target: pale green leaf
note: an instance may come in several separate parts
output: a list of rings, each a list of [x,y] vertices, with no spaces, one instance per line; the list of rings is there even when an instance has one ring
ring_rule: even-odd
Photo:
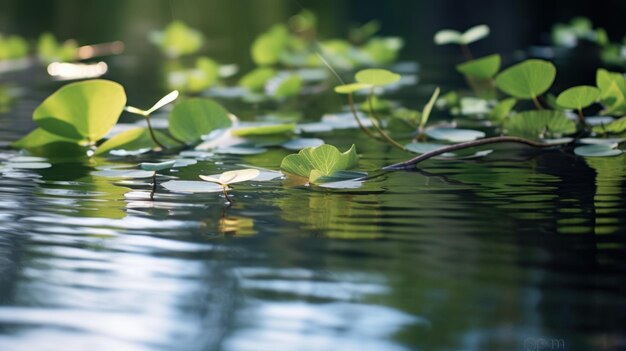
[[[536,59],[529,59],[513,66],[500,73],[496,78],[496,84],[499,89],[510,95],[520,99],[533,99],[547,91],[553,83],[556,76],[556,69],[554,65],[547,61]]]
[[[539,139],[545,137],[559,137],[563,135],[571,134],[576,132],[576,126],[575,122],[567,118],[563,112],[554,110],[541,110],[537,111],[527,111],[519,113],[506,120],[504,124],[504,128],[508,135],[517,136],[534,139]]]
[[[313,170],[319,171],[323,175],[329,175],[338,171],[351,169],[357,166],[358,158],[354,144],[348,151],[342,153],[335,147],[331,145],[325,144],[314,148],[307,148],[302,150],[297,154],[290,155],[284,158],[281,164],[281,169],[286,172],[298,176],[303,177],[308,179]]]
[[[589,106],[595,102],[600,95],[600,91],[598,88],[591,86],[577,86],[568,89],[559,94],[556,101],[561,107],[573,109],[580,110]]]
[[[400,80],[401,76],[393,72],[383,69],[363,69],[365,70],[358,71],[355,75],[355,80],[359,83],[366,84],[374,86],[382,86],[394,83]]]
[[[457,70],[463,75],[475,78],[482,79],[486,79],[491,78],[499,71],[501,63],[501,58],[499,54],[495,54],[465,62],[456,66]]]
[[[215,129],[229,127],[231,122],[228,116],[228,112],[219,104],[212,100],[197,98],[192,98],[176,104],[169,116],[169,131],[174,137],[187,143],[194,143],[200,141],[202,136],[208,134]]]

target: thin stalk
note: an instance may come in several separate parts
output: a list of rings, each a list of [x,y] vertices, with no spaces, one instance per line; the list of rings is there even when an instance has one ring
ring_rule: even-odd
[[[542,105],[540,103],[537,97],[533,95],[532,100],[535,106],[538,110],[542,110],[544,109]]]
[[[156,172],[153,172],[152,179],[152,187],[150,195],[150,200],[152,200],[154,199],[154,195],[156,191],[157,183],[156,176]]]
[[[228,202],[228,203],[232,203],[232,201],[230,197],[228,195],[227,186],[223,186],[223,193],[225,197]]]
[[[381,129],[377,122],[377,121],[381,121],[380,120],[374,111],[372,100],[373,92],[372,88],[368,97],[369,106],[370,110],[370,118],[372,121],[374,127],[381,136],[389,143],[393,146],[403,151],[407,151],[406,148],[394,140]]]
[[[581,109],[580,108],[577,110],[578,114],[577,114],[579,122],[580,122],[585,130],[591,130],[591,128],[587,122],[586,121]]]
[[[468,45],[467,44],[464,44],[460,45],[461,49],[466,60],[471,61],[469,60],[473,60],[473,55]]]
[[[368,136],[378,140],[380,138],[379,137],[375,135],[367,128],[363,125],[358,116],[355,105],[354,100],[353,94],[352,93],[348,93],[348,100],[351,111],[361,130],[368,135]]]
[[[490,144],[511,142],[514,143],[518,143],[540,148],[556,146],[553,144],[548,144],[540,143],[530,140],[518,137],[506,136],[499,136],[497,137],[486,138],[442,147],[415,157],[409,160],[384,167],[382,170],[396,170],[407,169],[416,164],[442,154],[468,148],[470,148]]]
[[[165,149],[167,148],[161,143],[158,140],[151,125],[150,119],[149,116],[144,117],[146,118],[147,124],[151,137],[153,140],[160,148]]]

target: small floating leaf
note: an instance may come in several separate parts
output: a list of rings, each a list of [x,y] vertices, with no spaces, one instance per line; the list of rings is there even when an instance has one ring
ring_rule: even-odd
[[[3,165],[3,166],[12,169],[42,169],[49,168],[53,165],[47,162],[8,162]]]
[[[559,94],[556,101],[558,105],[563,107],[572,109],[581,110],[589,106],[595,102],[600,95],[600,91],[598,88],[591,86],[577,86],[568,89]]]
[[[232,146],[230,147],[217,148],[213,150],[214,153],[219,154],[244,155],[251,155],[260,154],[269,151],[265,148],[257,147]]]
[[[206,99],[196,98],[192,98],[179,103],[174,108],[169,116],[169,131],[176,138],[188,143],[194,143],[200,141],[202,136],[207,134],[216,129],[221,128],[229,127],[231,124],[228,113],[221,105],[214,101]]]
[[[260,136],[280,134],[285,134],[294,132],[296,125],[293,123],[287,123],[283,124],[266,125],[232,129],[231,134],[239,137]]]
[[[342,170],[344,171],[339,171],[326,175],[320,171],[316,170],[312,170],[309,178],[309,182],[313,184],[319,184],[339,182],[347,181],[356,179],[361,178],[367,176],[367,172],[350,171]]]
[[[579,143],[592,145],[601,144],[608,144],[612,145],[615,144],[619,144],[625,141],[626,139],[620,138],[582,138],[577,140]]]
[[[534,139],[540,138],[545,135],[553,137],[558,137],[576,132],[576,126],[575,122],[567,118],[563,112],[552,110],[542,110],[538,111],[527,111],[516,114],[504,122],[504,127],[507,132],[506,134]]]
[[[123,86],[115,82],[97,79],[68,84],[62,87],[43,101],[33,113],[33,118],[40,127],[51,133],[70,139],[96,141],[104,137],[117,122],[126,102],[126,97]]]
[[[299,95],[302,89],[303,82],[301,77],[295,74],[282,78],[280,78],[278,83],[272,93],[273,97],[278,99],[282,99],[290,97]]]
[[[245,169],[229,171],[223,173],[219,175],[213,175],[209,176],[201,175],[199,177],[204,180],[210,182],[217,183],[225,186],[225,185],[237,183],[247,181],[254,179],[260,175],[260,170],[253,168]]]
[[[501,63],[501,58],[499,54],[495,54],[465,62],[456,66],[457,70],[464,75],[476,78],[483,79],[487,79],[492,77],[499,71]]]
[[[268,67],[259,67],[243,76],[239,81],[239,85],[247,88],[251,91],[256,92],[262,92],[264,88],[266,83],[277,74],[276,70],[272,68]]]
[[[554,81],[556,74],[556,69],[554,65],[547,61],[536,59],[529,59],[510,67],[499,74],[496,78],[496,84],[499,89],[510,95],[520,99],[533,99],[547,91]]]
[[[217,184],[204,181],[187,181],[174,180],[168,181],[161,184],[164,188],[170,191],[174,192],[189,193],[204,193],[223,192],[223,187]]]
[[[358,83],[349,83],[351,84],[346,84],[334,87],[334,91],[337,93],[341,94],[345,94],[354,93],[354,92],[371,88],[372,84]]]
[[[312,170],[317,170],[323,175],[329,175],[337,171],[348,170],[357,166],[358,158],[354,144],[348,151],[342,153],[335,147],[331,145],[325,144],[314,148],[307,148],[302,150],[297,154],[288,155],[283,160],[281,164],[281,169],[289,173],[308,179]]]
[[[599,157],[616,156],[620,155],[624,152],[620,149],[616,149],[617,144],[597,144],[595,145],[588,145],[576,147],[574,151],[576,155],[586,157]]]
[[[173,58],[188,54],[192,54],[199,50],[202,45],[203,38],[200,32],[189,27],[184,23],[180,21],[173,21],[161,32],[154,33],[150,36],[150,40],[156,45],[168,56]]]
[[[158,163],[150,163],[144,162],[139,165],[140,169],[147,171],[158,171],[168,169],[174,167],[176,163],[176,160],[169,160],[171,161],[166,161]]]
[[[615,134],[620,133],[626,130],[626,116],[620,118],[605,125],[597,125],[593,127],[593,131],[597,133],[613,133]]]
[[[372,86],[382,86],[394,83],[401,79],[400,75],[384,69],[365,69],[356,73],[355,78],[358,83],[364,84]]]
[[[143,127],[137,127],[117,134],[104,142],[95,150],[94,155],[102,155],[110,152],[114,150],[121,150],[132,151],[144,149],[151,149],[157,146],[153,140],[148,129]],[[168,147],[172,147],[178,145],[180,145],[163,133],[158,131],[154,131],[156,138],[163,144]]]
[[[495,106],[493,108],[489,114],[489,119],[495,122],[499,123],[508,117],[511,111],[517,102],[516,98],[508,98],[501,101]]]
[[[446,140],[452,142],[461,142],[470,141],[485,137],[485,133],[481,131],[471,130],[467,129],[445,128],[433,128],[425,131],[425,134],[434,139],[439,140]]]

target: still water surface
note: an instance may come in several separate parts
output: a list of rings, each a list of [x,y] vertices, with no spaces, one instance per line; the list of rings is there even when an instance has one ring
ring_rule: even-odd
[[[418,171],[389,173],[373,179],[358,189],[334,191],[286,186],[283,179],[238,185],[232,193],[235,203],[229,208],[219,194],[177,194],[159,186],[152,202],[149,197],[150,179],[114,180],[89,175],[93,168],[88,162],[54,164],[50,169],[4,170],[0,180],[0,350],[431,350],[616,350],[626,348],[626,303],[625,208],[626,156],[586,160],[561,151],[536,152],[531,149],[505,146],[479,161],[427,161]],[[197,174],[215,174],[241,163],[276,169],[288,151],[274,150],[258,156],[217,156],[159,176],[160,183],[170,179],[197,180]],[[59,85],[24,83],[29,88],[0,119],[0,141],[5,145],[31,128],[30,115],[38,103]],[[361,168],[370,171],[408,157],[404,154],[368,140],[355,131],[315,134],[342,149],[355,142],[361,155]],[[152,156],[110,159],[113,165],[128,165],[175,156]],[[5,159],[18,153],[5,146],[0,152]]]

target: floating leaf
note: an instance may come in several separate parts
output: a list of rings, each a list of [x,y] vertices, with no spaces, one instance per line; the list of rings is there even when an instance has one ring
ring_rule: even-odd
[[[509,116],[511,111],[517,102],[516,98],[508,98],[501,101],[495,106],[493,108],[489,114],[489,119],[495,122],[500,123]]]
[[[174,180],[168,181],[161,184],[164,188],[170,191],[174,192],[187,193],[204,193],[223,192],[223,187],[217,184],[204,181],[187,181]]]
[[[594,126],[593,131],[597,133],[613,133],[615,134],[620,133],[626,130],[626,116],[625,116],[611,122],[605,125],[603,124]]]
[[[485,133],[481,131],[471,130],[467,129],[445,128],[435,128],[431,129],[426,129],[425,134],[432,138],[438,140],[444,140],[452,142],[461,142],[470,141],[485,137]]]
[[[434,42],[438,45],[454,44],[463,45],[467,45],[474,42],[484,38],[488,36],[490,32],[489,26],[485,25],[479,25],[472,27],[463,33],[453,30],[445,29],[437,32],[434,37]]]
[[[283,24],[276,24],[272,28],[255,39],[252,45],[251,50],[252,58],[257,65],[270,65],[278,63],[281,55],[289,43],[289,35],[288,30]]]
[[[589,106],[595,102],[600,95],[600,91],[598,88],[591,86],[577,86],[568,89],[559,94],[556,100],[557,104],[565,108],[580,110]]]
[[[280,79],[278,84],[272,94],[275,98],[280,99],[299,95],[302,89],[303,81],[302,83],[302,78],[297,75],[291,75]]]
[[[147,171],[158,171],[168,169],[174,167],[177,161],[175,160],[169,160],[171,161],[166,161],[158,163],[150,163],[144,162],[139,165],[140,169]]]
[[[323,174],[321,171],[316,170],[312,170],[309,178],[309,182],[313,184],[319,184],[341,182],[346,181],[353,180],[367,176],[367,172],[349,171],[344,170],[335,172],[328,175]]]
[[[316,147],[324,144],[324,140],[317,138],[299,138],[293,139],[288,141],[281,144],[282,147],[289,150],[301,150],[308,147]]]
[[[163,32],[153,33],[150,37],[151,41],[158,46],[167,56],[175,58],[180,56],[194,53],[199,50],[202,45],[203,38],[200,32],[189,27],[184,23],[180,21],[174,21],[168,25]]]
[[[365,84],[373,86],[382,86],[394,83],[400,80],[401,76],[400,75],[384,69],[365,69],[356,73],[355,78],[358,83]]]
[[[251,155],[260,154],[268,151],[266,148],[256,147],[231,146],[229,147],[223,147],[214,149],[213,152],[217,154],[221,154],[242,155]]]
[[[615,72],[610,72],[604,69],[598,69],[596,75],[596,84],[600,90],[600,102],[605,106],[605,110],[601,113],[612,115],[621,115],[626,113],[626,80],[623,74]]]
[[[486,79],[491,78],[499,71],[501,63],[501,58],[499,54],[494,54],[488,56],[473,60],[460,64],[456,66],[457,70],[463,75],[480,79]]]
[[[294,132],[296,125],[293,123],[287,123],[283,124],[266,125],[249,127],[233,129],[231,132],[232,135],[240,137],[260,136],[282,134],[286,134]]]
[[[582,138],[577,140],[579,143],[586,144],[594,145],[599,144],[618,144],[624,142],[626,139],[620,138]]]
[[[105,80],[90,80],[69,84],[64,86],[51,95],[34,111],[33,118],[41,128],[49,132],[69,139],[95,141],[104,137],[117,122],[126,102],[126,96],[123,87],[117,83]]]
[[[277,73],[275,69],[268,67],[259,67],[243,76],[239,81],[239,85],[247,88],[251,91],[256,92],[262,92],[266,84],[271,78],[275,77]]]
[[[206,99],[196,98],[192,98],[176,104],[169,116],[169,132],[176,138],[188,143],[194,143],[200,141],[202,136],[208,134],[215,129],[229,127],[231,124],[228,113],[221,105],[214,101]]]
[[[346,84],[334,87],[334,91],[337,93],[342,94],[347,94],[362,90],[367,89],[372,87],[372,85],[363,83],[349,83],[351,84]]]
[[[31,149],[40,148],[50,143],[59,142],[76,143],[76,140],[59,136],[55,134],[50,133],[45,130],[41,128],[37,128],[24,137],[13,143],[12,142],[12,146],[16,148],[27,149]]]
[[[102,155],[115,150],[122,150],[131,151],[143,149],[151,149],[157,147],[151,136],[148,128],[138,127],[117,134],[104,142],[95,150],[94,155]],[[173,147],[179,144],[163,133],[158,131],[154,131],[155,136],[165,147]]]
[[[510,67],[499,74],[496,78],[496,84],[499,89],[510,95],[520,99],[534,99],[548,90],[554,81],[556,74],[556,69],[554,65],[547,61],[536,59],[529,59]]]
[[[579,146],[574,149],[574,153],[579,156],[588,157],[599,157],[616,156],[620,155],[624,152],[620,149],[616,149],[617,145],[616,143],[614,144],[602,144]]]
[[[4,164],[3,165],[3,166],[11,169],[42,169],[49,168],[53,165],[47,162],[8,162]]]
[[[507,132],[507,134],[517,136],[535,139],[539,138],[545,135],[549,135],[554,137],[558,137],[576,132],[576,126],[575,122],[567,118],[563,112],[552,110],[541,110],[539,111],[528,111],[522,112],[513,116],[504,122],[504,127]]]
[[[219,175],[213,175],[209,176],[201,175],[199,177],[204,180],[208,182],[218,183],[224,186],[231,184],[247,181],[257,178],[260,174],[260,170],[253,168],[245,169],[229,171],[223,173]]]
[[[321,171],[321,175],[329,175],[335,172],[355,168],[358,162],[358,158],[354,144],[348,151],[342,153],[335,147],[331,145],[325,144],[314,148],[307,148],[302,150],[297,154],[288,155],[282,160],[281,169],[287,172],[301,177],[308,178],[313,170]]]

